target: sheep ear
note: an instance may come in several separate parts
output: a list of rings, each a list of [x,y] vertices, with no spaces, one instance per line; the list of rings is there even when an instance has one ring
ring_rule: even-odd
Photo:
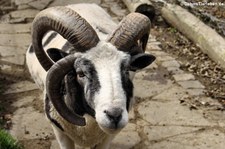
[[[135,55],[131,57],[130,70],[133,71],[139,70],[144,68],[151,64],[156,58],[156,57],[150,54],[142,53]]]
[[[67,53],[62,51],[62,50],[55,48],[51,48],[47,49],[48,56],[55,62],[56,62],[64,57],[65,57],[69,54]]]

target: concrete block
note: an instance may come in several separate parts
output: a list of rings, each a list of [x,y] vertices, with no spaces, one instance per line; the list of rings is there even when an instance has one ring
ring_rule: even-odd
[[[84,3],[84,1],[82,0],[65,0],[67,1],[61,0],[54,0],[49,6],[49,7],[58,6],[63,6],[71,4]],[[85,0],[85,3],[94,3],[99,4],[102,2],[99,0]]]
[[[139,143],[141,140],[141,138],[140,138],[136,129],[136,125],[131,123],[129,123],[114,139],[110,148],[111,149],[129,149],[135,147],[135,145]]]
[[[23,10],[19,10],[10,12],[11,17],[14,18],[27,18],[29,19],[32,18],[30,19],[34,18],[39,11],[40,10],[29,9],[25,9]]]
[[[149,52],[154,51],[157,50],[155,51],[159,50],[163,50],[157,45],[155,45],[150,43],[150,44],[147,45],[146,51],[151,51]]]
[[[176,82],[184,88],[187,89],[204,89],[205,87],[197,80],[192,81],[194,80],[192,80],[188,80],[190,81],[182,81]]]
[[[54,140],[51,142],[51,146],[50,149],[60,149],[59,145],[57,141],[58,140]]]
[[[165,56],[158,56],[156,60],[160,62],[168,61],[172,61],[176,59],[168,55],[163,55]]]
[[[175,67],[179,68],[180,66],[180,64],[175,60],[170,60],[168,61],[163,61],[162,64],[163,67]]]
[[[178,82],[178,81],[182,81],[195,80],[195,76],[191,74],[184,73],[182,74],[177,74],[173,75],[174,80]]]
[[[39,0],[37,1],[29,2],[28,5],[36,9],[41,10],[42,10],[47,7],[50,3],[54,1],[55,0]]]
[[[157,95],[152,98],[155,101],[163,102],[166,101],[176,101],[180,99],[187,94],[185,89],[181,88],[183,87],[175,86],[175,85],[167,89],[162,92],[161,92]]]
[[[27,47],[23,47],[11,46],[0,46],[0,56],[3,57],[8,57],[15,56],[19,55],[24,54],[26,53]]]
[[[0,24],[0,34],[13,34],[26,33],[30,33],[31,31],[31,23],[27,23],[29,24]]]
[[[196,110],[192,111],[188,108],[190,107],[182,106],[178,100],[175,100],[170,102],[150,101],[146,101],[141,103],[138,107],[138,111],[142,118],[146,121],[153,125],[166,125],[181,126],[179,125],[186,126],[191,126],[195,127],[200,126],[209,126],[216,125],[216,122],[213,122],[209,121],[203,117],[203,113],[200,111]]]
[[[178,149],[182,149],[180,148],[187,149],[223,149],[224,147],[224,140],[225,136],[222,132],[215,128],[207,128],[202,127],[204,128],[199,128],[199,129],[195,131],[191,131],[178,135],[171,136],[162,140],[162,141],[156,143],[151,146],[153,148],[161,149],[166,148],[171,149],[169,148]]]
[[[1,58],[0,59],[1,60],[8,63],[12,64],[19,65],[23,66],[25,63],[25,55],[22,55],[20,54],[16,56],[3,57]]]
[[[185,72],[182,70],[178,67],[167,67],[166,69],[172,74],[183,74]]]
[[[15,0],[15,4],[18,5],[26,4],[30,2],[34,1],[36,0]]]
[[[22,47],[28,47],[31,42],[31,35],[29,34],[0,34],[0,46],[7,46]]]
[[[160,51],[150,51],[150,53],[157,57],[159,56],[163,56],[168,55],[166,52]]]
[[[151,97],[158,94],[163,91],[171,87],[172,85],[172,81],[168,80],[164,82],[166,83],[161,83],[157,81],[152,81],[137,79],[135,79],[134,82],[134,95],[140,98],[146,98]]]
[[[2,94],[11,94],[20,93],[28,91],[36,90],[39,89],[36,84],[32,83],[34,82],[26,81],[22,81],[17,83],[11,84],[12,85],[8,86],[8,89]]]
[[[160,126],[144,126],[144,132],[147,136],[148,137],[148,141],[153,142],[155,141],[156,142],[160,140],[164,140],[164,138],[170,138],[172,136],[177,136],[188,133],[195,131],[196,131],[201,128],[189,127],[175,126],[171,126],[164,125]]]
[[[51,127],[49,123],[45,117],[43,113],[40,113],[36,111],[31,107],[27,107],[25,108],[20,108],[13,114],[13,118],[12,119],[13,125],[11,130],[10,133],[19,140],[21,140],[28,139],[26,140],[33,139],[38,139],[42,138],[43,139],[47,137],[51,137],[53,136],[53,132]]]
[[[195,89],[189,89],[185,90],[191,95],[194,96],[198,96],[205,95],[204,91],[206,90],[202,89],[199,89],[193,88]]]

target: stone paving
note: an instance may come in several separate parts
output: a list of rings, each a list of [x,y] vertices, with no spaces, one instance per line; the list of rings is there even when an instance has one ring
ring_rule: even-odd
[[[204,96],[204,86],[191,74],[180,69],[182,63],[178,61],[171,55],[163,51],[160,47],[160,42],[156,41],[154,36],[150,35],[147,51],[156,56],[157,60],[150,66],[137,74],[134,79],[136,104],[130,114],[130,122],[126,128],[115,138],[110,149],[182,149],[224,149],[225,143],[225,113],[219,110],[221,105],[209,97]],[[11,78],[14,78],[14,83],[8,84],[7,89],[4,93],[4,97],[13,98],[12,106],[16,109],[12,117],[13,126],[10,133],[25,144],[26,149],[58,149],[58,145],[54,137],[52,130],[43,113],[43,106],[41,93],[29,77],[25,64],[25,52],[31,40],[30,32],[31,28],[31,21],[38,12],[44,8],[52,6],[69,4],[85,1],[68,0],[69,1],[55,0],[11,0],[17,5],[18,9],[9,13],[1,18],[7,18],[0,21],[0,69],[2,74],[7,75]],[[110,12],[114,20],[119,20],[128,13],[127,9],[120,3],[115,0],[84,0],[87,2],[93,2],[98,4]]]

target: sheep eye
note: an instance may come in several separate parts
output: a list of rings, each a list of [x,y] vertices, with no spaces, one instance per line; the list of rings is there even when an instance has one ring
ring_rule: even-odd
[[[76,71],[78,77],[82,78],[86,76],[85,75],[84,73],[80,68],[78,71],[77,69],[77,73]]]
[[[83,72],[82,72],[80,72],[76,74],[81,78],[86,76],[85,75]]]

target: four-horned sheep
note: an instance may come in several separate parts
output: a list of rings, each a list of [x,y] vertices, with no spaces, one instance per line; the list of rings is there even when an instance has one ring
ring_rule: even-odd
[[[55,134],[61,149],[75,149],[74,143],[81,146],[99,149],[107,149],[112,139],[128,124],[128,113],[133,104],[133,86],[132,79],[136,71],[146,67],[156,59],[153,55],[144,53],[148,39],[150,28],[150,20],[144,15],[137,13],[131,13],[125,17],[119,24],[116,24],[104,10],[95,4],[78,4],[74,5],[53,7],[43,10],[34,18],[32,29],[32,42],[27,52],[26,57],[27,63],[31,76],[39,87],[43,90],[46,116],[51,123]]]

